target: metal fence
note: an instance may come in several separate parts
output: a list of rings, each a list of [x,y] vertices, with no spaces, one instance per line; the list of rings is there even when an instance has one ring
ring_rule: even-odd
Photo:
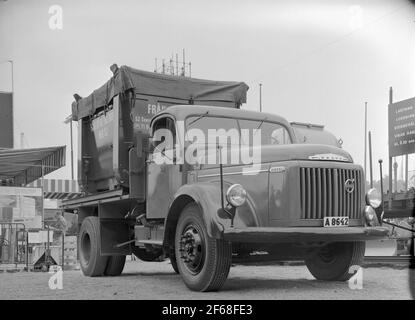
[[[24,224],[20,223],[4,223],[0,222],[0,264],[17,265],[15,266],[24,264],[28,268],[28,233],[26,229]]]
[[[77,236],[65,236],[65,232],[46,226],[42,229],[28,231],[23,223],[6,223],[0,222],[0,270],[21,269],[19,270],[47,271],[51,265],[58,265],[62,267],[62,270],[72,270],[78,268],[77,249]],[[46,236],[38,238],[32,236],[43,232]]]

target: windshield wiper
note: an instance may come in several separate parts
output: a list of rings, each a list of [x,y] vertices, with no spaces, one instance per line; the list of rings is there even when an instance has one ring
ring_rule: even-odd
[[[258,126],[255,130],[254,135],[256,134],[257,130],[259,130],[262,125],[267,119],[267,117],[265,117],[265,118],[261,120],[260,124]]]
[[[209,114],[209,111],[204,112],[206,113],[200,115],[195,119],[190,122],[187,126],[188,128],[193,124]]]

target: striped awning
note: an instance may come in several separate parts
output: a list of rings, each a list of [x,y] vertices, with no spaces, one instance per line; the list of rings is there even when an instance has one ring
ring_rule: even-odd
[[[81,194],[79,190],[79,186],[77,180],[47,179],[44,179],[43,182],[44,198],[49,199],[61,199],[59,200],[68,199],[72,199],[80,196]],[[27,185],[27,187],[42,187],[42,181],[43,180],[39,179]]]
[[[65,166],[66,146],[60,146],[58,147],[39,148],[27,149],[0,149],[0,185],[23,186],[36,180],[47,174]]]

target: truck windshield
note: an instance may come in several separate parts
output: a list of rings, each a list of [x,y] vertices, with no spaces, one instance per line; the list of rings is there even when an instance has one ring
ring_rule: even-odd
[[[261,145],[275,145],[290,144],[291,142],[290,136],[286,128],[280,124],[269,121],[265,118],[261,120],[251,120],[230,118],[207,116],[206,114],[204,117],[194,116],[187,118],[186,123],[186,129],[197,129],[201,130],[207,139],[213,135],[220,137],[226,136],[228,140],[228,144],[233,144],[237,143],[243,146],[252,146],[253,141],[258,141],[260,136]]]

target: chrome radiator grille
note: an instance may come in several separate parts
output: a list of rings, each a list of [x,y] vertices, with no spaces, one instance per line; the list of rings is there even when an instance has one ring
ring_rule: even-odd
[[[302,209],[301,219],[322,219],[326,216],[347,216],[351,219],[356,219],[360,217],[360,213],[362,172],[357,169],[314,168],[310,168],[300,167],[300,174],[301,202],[301,211]],[[350,191],[350,185],[348,189],[345,183],[348,179],[353,180],[354,188],[352,192],[348,192],[347,189]]]

